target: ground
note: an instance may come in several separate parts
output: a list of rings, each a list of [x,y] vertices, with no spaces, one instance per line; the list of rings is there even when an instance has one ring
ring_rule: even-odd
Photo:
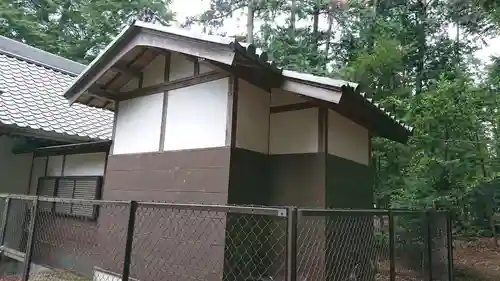
[[[492,238],[471,239],[459,238],[454,241],[454,257],[456,281],[496,281],[500,280],[500,247],[495,247]]]

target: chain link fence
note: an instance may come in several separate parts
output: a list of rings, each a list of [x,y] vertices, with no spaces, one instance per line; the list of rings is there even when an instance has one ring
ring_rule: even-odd
[[[184,281],[190,280],[219,281],[255,281],[259,280],[294,281],[318,280],[339,281],[408,281],[412,280],[453,281],[450,222],[446,212],[411,212],[376,210],[349,210],[284,208],[160,203],[127,201],[83,200],[27,196],[2,195],[0,199],[0,208],[2,212],[1,231],[0,280],[78,280],[109,281],[132,280],[148,281],[159,280]]]
[[[305,280],[355,281],[359,280],[394,281],[453,281],[452,266],[452,248],[447,246],[452,244],[449,217],[446,212],[423,212],[376,210],[330,210],[298,209],[299,217],[297,225],[298,238],[297,259],[298,278]]]

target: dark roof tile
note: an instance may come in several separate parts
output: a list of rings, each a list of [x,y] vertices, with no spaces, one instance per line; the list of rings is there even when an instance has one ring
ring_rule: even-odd
[[[0,123],[49,132],[76,137],[87,137],[91,139],[107,139],[111,137],[113,113],[109,111],[75,104],[71,107],[62,95],[74,78],[72,74],[49,68],[30,60],[25,61],[12,55],[3,53],[0,49],[0,88],[3,92],[0,96]]]

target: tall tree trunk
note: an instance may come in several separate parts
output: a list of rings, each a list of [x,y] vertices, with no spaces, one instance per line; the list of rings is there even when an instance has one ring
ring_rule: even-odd
[[[456,64],[457,70],[460,66],[460,28],[458,20],[457,19],[456,26],[456,51]]]
[[[327,58],[329,57],[329,53],[330,49],[331,41],[333,26],[334,17],[333,16],[333,11],[332,7],[329,7],[328,14],[328,27],[326,35],[326,39],[325,54]]]
[[[485,156],[484,158],[485,153],[483,151],[482,144],[481,144],[478,131],[476,131],[475,135],[475,139],[478,152],[478,153],[480,156],[480,161],[481,171],[484,178],[486,178],[488,174],[487,173],[485,162]]]
[[[313,15],[313,30],[314,46],[314,51],[316,51],[318,50],[319,38],[319,23],[320,5],[320,1],[322,0],[316,0],[315,4],[314,2]]]
[[[370,54],[373,51],[375,38],[376,34],[377,14],[378,8],[377,10],[378,5],[378,1],[377,0],[373,0],[372,3],[372,23],[369,29],[370,29],[370,32],[368,38],[368,50]]]
[[[253,1],[249,1],[247,8],[247,27],[246,25],[247,31],[247,40],[246,40],[248,44],[253,44],[254,38],[253,34],[254,30],[254,5]]]
[[[417,4],[418,8],[417,11],[417,16],[418,20],[416,30],[417,28],[417,46],[418,50],[417,67],[416,81],[416,85],[415,90],[417,96],[422,92],[423,83],[424,79],[424,71],[426,48],[426,24],[425,26],[426,18],[426,5],[425,0],[418,0]]]
[[[291,0],[290,20],[290,26],[291,36],[293,36],[295,35],[295,31],[296,15],[296,0]]]

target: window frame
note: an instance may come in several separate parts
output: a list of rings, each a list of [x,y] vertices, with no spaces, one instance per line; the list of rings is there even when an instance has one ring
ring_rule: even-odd
[[[103,176],[44,176],[38,178],[37,188],[36,195],[41,196],[57,198],[74,199],[78,200],[80,198],[74,198],[75,194],[76,187],[79,180],[85,181],[89,181],[94,180],[96,184],[95,192],[92,199],[84,199],[87,200],[98,200],[102,199]],[[93,205],[93,210],[91,215],[85,215],[77,214],[73,213],[73,207],[74,203],[64,203],[52,202],[51,206],[42,210],[45,212],[52,213],[59,216],[71,218],[77,218],[87,220],[96,220],[98,216],[98,205]],[[57,196],[60,187],[59,182],[62,180],[69,180],[74,182],[73,184],[72,197],[65,197]],[[41,191],[42,183],[47,180],[54,180],[54,184],[53,191],[51,195],[47,194],[41,194],[42,190]],[[70,211],[58,211],[55,207],[59,204],[70,204]]]

